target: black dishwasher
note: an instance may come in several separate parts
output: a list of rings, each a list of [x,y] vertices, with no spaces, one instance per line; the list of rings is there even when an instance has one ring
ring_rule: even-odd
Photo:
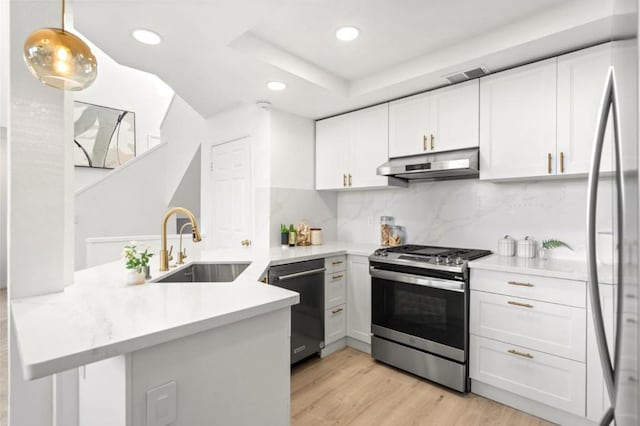
[[[295,363],[309,356],[319,352],[324,346],[324,274],[325,270],[324,258],[275,266],[269,268],[268,280],[269,284],[300,293],[300,303],[291,307],[291,364]]]

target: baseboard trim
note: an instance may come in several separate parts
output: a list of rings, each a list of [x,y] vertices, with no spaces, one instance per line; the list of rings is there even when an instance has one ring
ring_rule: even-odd
[[[585,418],[575,415],[544,404],[539,403],[485,383],[471,379],[471,392],[486,398],[490,399],[548,421],[566,426],[592,426],[596,424]]]
[[[370,354],[371,354],[371,346],[370,344],[354,338],[350,337],[346,337],[346,345],[350,347],[365,353]]]
[[[347,347],[347,345],[346,338],[342,338],[330,344],[325,346],[321,351],[320,353],[320,357],[323,358],[332,354],[338,351]]]

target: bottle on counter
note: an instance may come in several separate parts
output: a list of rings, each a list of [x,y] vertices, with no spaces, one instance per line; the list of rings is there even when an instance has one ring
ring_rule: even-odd
[[[289,244],[289,232],[287,227],[285,224],[281,224],[281,245],[284,246],[288,246]]]
[[[296,244],[297,237],[297,233],[295,228],[293,224],[290,224],[289,228],[288,237],[289,246],[293,248]]]

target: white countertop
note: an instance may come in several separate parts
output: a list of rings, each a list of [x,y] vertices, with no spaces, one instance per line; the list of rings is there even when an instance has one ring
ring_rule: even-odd
[[[231,283],[150,283],[134,286],[124,285],[126,271],[122,260],[75,272],[74,284],[59,293],[13,300],[10,306],[25,378],[35,379],[118,355],[124,354],[290,306],[299,302],[298,293],[257,282],[271,265],[344,254],[369,256],[378,246],[368,244],[330,243],[317,246],[261,249],[253,248],[204,250],[194,261],[218,262],[222,263],[250,261],[250,266]],[[151,261],[152,281],[176,270],[159,273],[156,255]]]
[[[469,267],[473,269],[478,269],[525,274],[558,278],[579,281],[588,281],[586,260],[550,259],[545,260],[538,258],[522,258],[515,256],[510,257],[494,254],[469,262]],[[599,279],[600,283],[609,284],[613,283],[613,266],[600,265],[598,269]]]

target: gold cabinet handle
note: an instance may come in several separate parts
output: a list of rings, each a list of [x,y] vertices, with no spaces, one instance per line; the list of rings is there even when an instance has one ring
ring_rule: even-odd
[[[548,174],[551,174],[552,172],[552,154],[550,153],[548,153],[547,160],[547,164]]]
[[[348,174],[348,186],[351,187],[352,185],[352,175],[350,174]]]
[[[516,355],[530,359],[533,359],[533,357],[531,354],[518,351],[514,349],[510,349],[509,351],[508,349],[508,353],[515,355]]]
[[[434,150],[434,135],[432,134],[430,134],[430,149],[433,150]]]
[[[343,308],[338,308],[334,310],[332,310],[332,314],[336,314],[343,311]]]
[[[512,305],[529,308],[533,308],[534,306],[530,304],[513,301],[508,301],[507,303],[511,305]]]
[[[564,153],[562,152],[560,152],[560,169],[561,173],[563,173],[565,172],[564,165]]]
[[[534,285],[530,283],[525,283],[514,281],[508,281],[509,286],[510,285],[528,287],[534,287]]]
[[[332,276],[332,279],[335,280],[343,278],[345,276],[342,274],[338,274],[340,275],[336,275]]]
[[[338,265],[343,263],[343,261],[341,260],[337,260],[339,261],[334,261],[333,260],[332,265]]]
[[[426,151],[427,149],[427,136],[423,134],[423,151]]]
[[[347,185],[347,178],[346,174],[343,174],[343,187],[346,187]]]

